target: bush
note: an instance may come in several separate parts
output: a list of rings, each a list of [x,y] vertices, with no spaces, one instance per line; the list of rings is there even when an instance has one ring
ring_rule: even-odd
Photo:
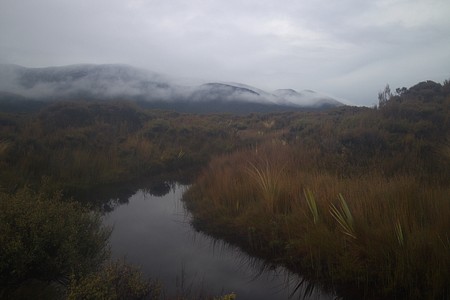
[[[68,300],[74,300],[81,299],[85,300],[92,299],[108,299],[112,300],[117,299],[158,299],[161,287],[159,283],[144,280],[140,271],[136,268],[119,261],[109,263],[97,272],[91,274],[79,280],[72,280],[68,290]]]
[[[44,281],[58,281],[65,282],[71,276],[80,277],[97,268],[108,257],[107,241],[110,231],[102,226],[100,216],[91,212],[76,202],[63,200],[61,193],[34,192],[26,187],[13,194],[0,193],[0,286],[15,285],[30,279],[36,279]]]

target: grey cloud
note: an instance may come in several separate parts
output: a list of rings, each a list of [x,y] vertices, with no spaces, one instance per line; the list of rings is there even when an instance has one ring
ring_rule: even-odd
[[[124,63],[176,76],[202,78],[208,81],[239,81],[271,90],[282,88],[309,89],[325,91],[335,96],[348,99],[357,104],[371,105],[380,89],[388,82],[404,86],[426,79],[441,81],[450,77],[450,18],[450,2],[443,0],[362,1],[358,0],[332,1],[252,0],[248,1],[156,0],[149,1],[131,0],[127,1],[111,0],[82,1],[68,0],[47,0],[35,1],[3,0],[0,4],[0,62],[20,64],[33,67],[85,63]],[[356,92],[354,85],[360,87]]]

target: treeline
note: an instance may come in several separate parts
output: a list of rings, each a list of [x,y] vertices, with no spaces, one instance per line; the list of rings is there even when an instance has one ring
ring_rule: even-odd
[[[424,82],[402,91],[375,108],[344,107],[325,112],[261,116],[267,129],[260,132],[261,140],[257,147],[245,149],[213,158],[184,198],[194,217],[194,224],[200,229],[240,245],[251,252],[284,264],[315,281],[319,281],[346,298],[445,299],[450,296],[450,236],[450,86],[448,82],[443,85],[432,82]]]

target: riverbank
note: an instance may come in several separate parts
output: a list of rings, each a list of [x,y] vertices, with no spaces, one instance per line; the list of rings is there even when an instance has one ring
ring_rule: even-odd
[[[341,178],[332,174],[314,172],[303,169],[288,152],[273,148],[271,150],[245,151],[213,159],[209,166],[184,196],[184,200],[194,217],[194,225],[213,236],[223,238],[242,247],[249,252],[287,266],[311,279],[324,282],[344,297],[349,293],[365,299],[389,298],[404,299],[445,299],[449,294],[450,266],[448,232],[450,222],[448,217],[450,188],[446,186],[429,185],[411,176],[396,176],[387,178],[376,174],[358,178]]]
[[[450,220],[450,169],[449,112],[450,90],[447,82],[446,88],[428,82],[419,84],[392,98],[377,109],[362,109],[350,108],[302,117],[285,115],[283,119],[267,120],[267,126],[279,129],[280,135],[268,135],[256,146],[214,157],[185,196],[185,200],[194,217],[194,224],[209,233],[236,243],[249,251],[300,271],[308,276],[330,284],[344,296],[350,290],[354,292],[347,298],[438,299],[447,299],[450,295],[450,242],[449,238]]]
[[[307,283],[296,289],[302,278],[280,266],[267,264],[263,261],[242,251],[237,247],[199,232],[190,225],[191,216],[180,199],[187,187],[174,182],[166,195],[155,195],[145,188],[139,190],[129,197],[126,204],[115,206],[113,210],[104,215],[104,225],[115,226],[110,238],[112,256],[119,259],[125,257],[128,263],[141,266],[142,273],[151,278],[158,278],[163,288],[162,299],[213,299],[207,295],[215,296],[235,293],[238,300],[287,300],[292,293],[294,299],[306,293]],[[334,296],[318,289],[311,290],[311,296],[304,299],[332,300]]]

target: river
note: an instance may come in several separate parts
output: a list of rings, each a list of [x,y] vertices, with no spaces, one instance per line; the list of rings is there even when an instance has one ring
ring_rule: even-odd
[[[104,215],[104,225],[113,226],[110,242],[113,258],[124,258],[128,263],[139,265],[144,274],[162,282],[165,295],[169,297],[187,295],[191,298],[199,298],[203,295],[217,296],[232,293],[236,293],[238,300],[252,299],[288,299],[294,293],[293,299],[335,299],[333,295],[317,289],[305,283],[298,288],[301,277],[291,273],[282,267],[269,267],[262,260],[251,257],[238,248],[212,238],[194,230],[190,224],[191,216],[184,207],[181,197],[187,186],[172,183],[167,194],[155,196],[148,190],[139,190],[124,203],[114,206],[112,210]]]

